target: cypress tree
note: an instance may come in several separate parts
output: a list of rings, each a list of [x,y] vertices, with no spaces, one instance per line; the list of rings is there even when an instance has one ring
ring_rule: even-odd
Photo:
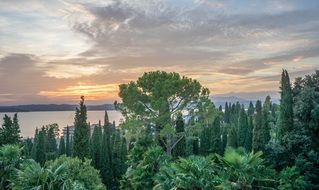
[[[67,156],[71,156],[71,146],[72,148],[70,141],[70,130],[68,125],[66,128],[66,135],[65,150],[66,148],[65,152]]]
[[[113,186],[113,190],[115,186],[117,189],[119,185],[119,181],[121,177],[125,172],[123,165],[122,161],[125,160],[123,157],[124,156],[122,150],[123,152],[123,141],[119,131],[117,129],[113,135],[114,139],[112,147],[113,147],[112,154],[112,159],[113,180],[114,182]]]
[[[92,164],[95,168],[99,169],[100,168],[101,152],[102,134],[101,126],[95,126],[93,132],[92,136],[91,137],[91,152]]]
[[[1,141],[0,139],[1,144],[0,145],[7,144],[9,144],[12,139],[10,138],[10,134],[12,130],[12,120],[9,116],[5,114],[4,119],[3,117],[3,122],[1,130]],[[8,136],[8,140],[7,138]]]
[[[221,104],[218,109],[221,113],[223,111],[222,106]]]
[[[60,140],[59,147],[59,155],[67,154],[66,153],[66,149],[64,137],[62,136]]]
[[[110,125],[109,124],[109,120],[108,113],[109,112],[105,111],[104,120],[104,126]]]
[[[201,154],[204,155],[208,155],[210,151],[211,145],[211,130],[209,126],[204,126],[204,128],[201,133],[200,138],[200,145],[199,149]]]
[[[278,136],[281,140],[285,133],[290,132],[293,128],[293,99],[291,86],[289,76],[287,70],[283,70],[282,73],[281,80],[281,84],[280,88],[281,92],[280,91],[281,98],[280,102],[279,123],[279,134]]]
[[[13,141],[12,139],[12,143],[19,143],[21,139],[20,132],[21,132],[20,130],[20,126],[18,122],[18,116],[16,112],[13,117],[12,130],[12,134],[11,134]]]
[[[31,158],[35,160],[36,160],[37,156],[37,147],[38,141],[37,143],[38,139],[39,132],[38,128],[36,128],[35,133],[33,140],[33,144],[31,152]]]
[[[186,140],[184,136],[177,144],[173,150],[173,156],[176,157],[182,157],[186,155]],[[181,114],[179,114],[177,118],[175,123],[175,127],[176,133],[184,133],[185,131],[184,126],[184,122]]]
[[[194,138],[193,140],[192,138],[192,143],[193,153],[194,155],[198,155],[200,151],[198,150],[200,150],[199,147],[199,138]]]
[[[220,120],[219,116],[217,116],[214,121],[212,126],[211,135],[211,148],[210,148],[212,153],[216,153],[220,154],[224,151],[222,151],[221,136]]]
[[[247,112],[248,116],[253,116],[254,115],[255,109],[253,104],[250,100],[249,106]]]
[[[241,147],[245,147],[247,136],[249,131],[248,130],[248,120],[244,107],[242,107],[240,111],[238,122],[238,136],[237,134],[238,142],[238,146]]]
[[[271,100],[270,96],[267,96],[264,103],[263,108],[263,126],[264,140],[264,144],[267,144],[270,140],[271,136],[270,135],[270,120],[271,114],[270,116],[271,106],[272,108]]]
[[[248,131],[246,137],[244,146],[247,151],[250,152],[252,149],[253,132],[254,127],[253,120],[253,116],[249,116],[248,119]]]
[[[259,99],[256,103],[256,110],[255,121],[255,125],[253,131],[253,143],[252,148],[255,152],[257,151],[264,150],[265,145],[264,142],[263,122],[262,119],[263,121],[262,109],[261,102]]]
[[[23,155],[26,156],[24,157],[28,159],[32,158],[32,150],[33,146],[32,139],[30,138],[28,138],[22,141],[23,147]]]
[[[46,153],[45,149],[46,141],[46,130],[44,126],[43,126],[39,132],[38,135],[36,145],[36,149],[35,160],[42,165],[45,163],[46,159]]]
[[[74,124],[75,130],[74,128],[73,147],[73,156],[78,157],[83,160],[84,158],[89,156],[89,147],[90,131],[89,127],[87,123],[87,109],[84,103],[84,98],[82,95],[79,108],[76,108],[75,120]]]
[[[227,140],[227,146],[230,146],[234,148],[237,148],[237,132],[235,127],[233,126],[231,126],[229,132]]]
[[[112,159],[111,140],[112,132],[111,128],[111,124],[110,124],[108,119],[107,112],[105,112],[105,117],[103,131],[102,141],[101,146],[101,170],[100,168],[103,183],[106,185],[107,189],[112,189],[114,185],[114,177],[112,163]]]
[[[58,129],[58,125],[56,124],[52,124],[47,126],[46,127],[46,145],[45,149],[47,156],[47,160],[56,158],[55,157],[57,152],[57,148],[56,135]]]
[[[229,124],[230,122],[230,109],[227,102],[225,104],[225,111],[224,118],[224,122]]]
[[[222,143],[221,141],[222,146],[221,151],[222,149],[222,154],[224,152],[227,146],[228,136],[228,124],[224,124],[222,128]]]

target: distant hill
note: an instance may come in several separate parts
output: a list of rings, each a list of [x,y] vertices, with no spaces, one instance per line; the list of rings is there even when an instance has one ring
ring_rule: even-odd
[[[252,101],[255,105],[256,100],[255,99],[251,100],[249,100],[235,96],[211,96],[211,99],[214,103],[216,107],[220,107],[218,106],[222,105],[220,106],[224,107],[226,102],[234,104],[235,103],[239,102],[239,103],[244,105],[246,109],[249,105],[250,101]],[[271,101],[274,103],[278,104],[279,102],[279,100],[277,99],[272,99]],[[263,98],[262,101],[264,101]]]
[[[211,98],[217,108],[218,107],[221,105],[223,107],[224,107],[226,102],[234,104],[234,103],[239,102],[240,104],[244,104],[245,106],[245,107],[249,105],[250,100],[248,100],[234,96],[212,96]]]
[[[0,106],[0,112],[23,112],[42,111],[74,111],[78,105],[62,104],[33,104],[29,105],[25,105],[9,106]],[[87,105],[87,109],[92,111],[105,110],[114,110],[114,105],[112,104],[105,104],[101,105]]]

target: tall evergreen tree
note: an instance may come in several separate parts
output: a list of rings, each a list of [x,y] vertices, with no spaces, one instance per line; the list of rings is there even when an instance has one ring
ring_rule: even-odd
[[[281,92],[280,91],[281,98],[280,103],[279,122],[279,136],[278,134],[279,139],[283,139],[282,138],[285,134],[293,129],[293,99],[291,85],[289,75],[287,71],[288,70],[283,70],[282,73],[281,80],[280,84],[281,84],[280,88]]]
[[[41,164],[42,166],[45,163],[46,159],[46,153],[45,149],[46,141],[46,130],[44,126],[43,126],[39,132],[38,132],[36,144],[35,146],[36,146],[35,160]]]
[[[186,155],[186,140],[184,136],[177,144],[173,150],[173,155],[176,157],[182,157]],[[183,118],[181,114],[179,114],[177,118],[175,123],[175,127],[176,133],[181,134],[179,133],[184,133],[185,131],[184,127],[184,123]]]
[[[263,105],[263,126],[264,140],[264,144],[267,144],[270,140],[271,136],[270,135],[270,127],[271,113],[272,105],[270,96],[267,96]]]
[[[228,131],[229,125],[225,123],[224,123],[221,129],[222,129],[222,143],[221,141],[222,149],[221,147],[222,152],[222,154],[225,150],[227,146],[228,136]]]
[[[252,148],[253,132],[254,127],[253,120],[253,116],[249,116],[248,119],[248,132],[246,136],[245,144],[244,145],[245,149],[249,152],[253,149]]]
[[[5,144],[15,144],[19,143],[21,138],[20,135],[20,131],[18,121],[17,114],[14,115],[13,120],[9,116],[5,114],[3,121],[2,127],[0,131],[0,145]]]
[[[225,106],[224,121],[224,122],[229,124],[230,122],[230,107],[226,101]]]
[[[51,160],[56,158],[58,152],[56,151],[58,150],[57,147],[56,137],[58,134],[58,125],[56,124],[50,124],[45,127],[46,132],[45,147],[46,156],[46,160]]]
[[[249,106],[247,112],[248,116],[253,116],[254,115],[255,109],[253,104],[250,100]]]
[[[263,122],[262,107],[261,102],[259,99],[256,103],[256,110],[255,121],[255,125],[253,131],[253,140],[252,149],[256,152],[262,150],[264,150],[265,145],[264,142],[264,137]]]
[[[60,140],[59,147],[59,155],[67,154],[66,153],[66,147],[64,137],[62,136]]]
[[[100,168],[101,152],[102,134],[101,126],[95,126],[93,132],[93,133],[91,137],[91,154],[92,164],[95,168],[99,169]]]
[[[217,116],[214,121],[212,126],[211,135],[211,148],[210,148],[212,153],[215,153],[220,154],[224,151],[222,151],[221,136],[220,118],[221,117]]]
[[[31,152],[31,158],[35,160],[36,160],[37,156],[36,153],[37,155],[37,147],[38,141],[37,143],[38,139],[39,132],[38,128],[36,128],[33,140],[33,144]]]
[[[200,138],[200,145],[199,149],[201,154],[204,155],[208,155],[210,151],[211,145],[211,127],[209,126],[204,126],[204,127],[201,133]]]
[[[33,146],[32,139],[30,138],[26,138],[28,139],[24,139],[22,142],[23,148],[23,153],[24,157],[29,159],[32,158],[32,150]]]
[[[237,137],[238,141],[238,146],[241,147],[245,147],[246,143],[248,137],[247,136],[249,131],[248,126],[248,120],[247,115],[243,106],[240,111],[238,122],[238,133]]]
[[[13,128],[12,133],[12,138],[14,143],[19,143],[21,139],[20,132],[21,132],[20,130],[20,126],[18,120],[18,115],[16,112],[13,117],[12,130]]]
[[[75,129],[74,128],[73,147],[73,156],[78,157],[81,159],[85,159],[84,158],[89,156],[89,148],[90,130],[87,121],[87,109],[84,103],[84,98],[82,95],[79,108],[76,108],[75,119],[74,125]]]
[[[229,130],[229,132],[227,140],[227,146],[230,146],[234,148],[237,148],[237,132],[235,127],[233,126],[231,126]]]
[[[115,186],[113,170],[112,159],[112,149],[111,143],[112,133],[111,124],[109,123],[108,116],[107,112],[105,112],[105,116],[104,123],[102,140],[101,147],[101,173],[103,183],[107,186],[107,189],[111,189]]]
[[[71,140],[70,137],[70,129],[68,125],[66,128],[66,136],[65,149],[66,149],[65,151],[67,156],[71,156],[71,150],[72,148],[70,140]]]
[[[124,174],[126,170],[125,164],[126,158],[125,160],[126,155],[126,151],[124,151],[123,147],[123,139],[121,135],[119,130],[116,130],[113,136],[114,141],[113,139],[112,152],[112,165],[114,186],[113,189],[115,188],[118,189],[120,180],[122,175]]]

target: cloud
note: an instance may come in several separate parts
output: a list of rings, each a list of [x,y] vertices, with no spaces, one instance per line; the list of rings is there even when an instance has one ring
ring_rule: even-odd
[[[50,98],[57,99],[63,99],[66,101],[70,100],[72,101],[76,101],[79,99],[80,95],[84,95],[88,101],[91,101],[105,99],[116,98],[115,94],[118,92],[118,88],[119,84],[79,84],[75,86],[68,86],[64,88],[58,89],[54,91],[40,91],[38,95],[43,96]]]
[[[76,100],[81,92],[87,92],[96,101],[108,101],[117,97],[116,84],[125,83],[136,79],[144,72],[154,70],[174,71],[195,78],[211,89],[212,93],[247,92],[268,90],[275,91],[278,87],[278,75],[283,67],[294,73],[314,70],[319,59],[318,37],[319,33],[319,4],[314,1],[260,1],[252,2],[227,0],[222,2],[214,0],[113,0],[101,1],[97,0],[33,1],[0,1],[0,78],[5,84],[0,87],[1,93],[13,95],[2,95],[0,102],[8,101],[29,102],[40,100],[44,102],[54,101],[53,97],[57,96],[56,101]]]
[[[49,64],[48,68],[45,72],[44,76],[49,77],[54,77],[58,79],[74,79],[96,75],[103,73],[104,68],[108,66],[104,65],[95,65],[67,64],[63,64],[59,63],[61,64]]]

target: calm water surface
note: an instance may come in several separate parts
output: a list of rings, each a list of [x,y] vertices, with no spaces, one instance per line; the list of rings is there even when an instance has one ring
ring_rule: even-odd
[[[24,137],[33,137],[36,127],[40,128],[41,126],[49,124],[56,123],[59,125],[60,131],[62,131],[62,128],[68,125],[73,125],[74,121],[74,119],[75,111],[56,111],[52,112],[22,112],[18,113],[18,117],[20,126],[21,134]],[[88,111],[88,121],[92,124],[97,124],[100,119],[103,125],[104,117],[104,111]],[[109,120],[112,121],[110,122],[115,121],[117,126],[122,118],[122,117],[121,113],[116,111],[108,111]],[[4,116],[6,114],[9,116],[13,116],[14,114],[15,113],[0,113],[1,123],[1,125],[3,121],[2,119]]]

